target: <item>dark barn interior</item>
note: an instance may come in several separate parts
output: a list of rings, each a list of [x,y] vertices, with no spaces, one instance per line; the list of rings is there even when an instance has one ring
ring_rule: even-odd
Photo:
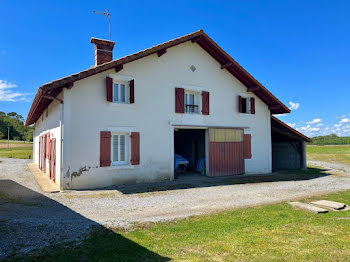
[[[177,129],[174,133],[174,138],[175,154],[179,155],[189,161],[189,165],[186,167],[186,171],[191,171],[195,172],[196,170],[197,164],[201,159],[205,158],[205,129]]]
[[[292,128],[280,120],[272,116],[271,121],[272,149],[272,166],[274,170],[283,169],[306,169],[306,142],[310,142],[312,140],[305,136],[296,130]]]

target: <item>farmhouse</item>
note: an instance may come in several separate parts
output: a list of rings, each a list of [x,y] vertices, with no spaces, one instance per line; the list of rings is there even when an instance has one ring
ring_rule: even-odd
[[[193,172],[209,176],[220,176],[261,173],[270,173],[275,168],[304,168],[306,164],[305,151],[305,142],[311,140],[271,115],[289,113],[289,109],[252,76],[206,34],[200,30],[190,34],[115,60],[112,54],[115,42],[94,38],[90,39],[95,49],[95,65],[87,70],[54,81],[41,86],[36,95],[27,118],[26,125],[35,125],[33,158],[38,167],[63,189],[79,189],[104,187],[119,184],[171,180],[176,178],[177,174],[186,175]]]

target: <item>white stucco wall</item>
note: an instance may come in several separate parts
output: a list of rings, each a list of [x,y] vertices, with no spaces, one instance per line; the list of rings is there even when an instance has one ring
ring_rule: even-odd
[[[34,136],[33,141],[34,144],[33,149],[33,161],[39,166],[39,137],[49,132],[50,132],[50,138],[56,138],[56,176],[55,183],[60,185],[61,179],[61,142],[60,144],[61,138],[61,116],[60,118],[61,112],[61,105],[58,101],[53,101],[38,120],[35,124],[35,128],[33,136]],[[46,173],[49,177],[49,161],[50,160],[46,159]],[[63,95],[59,95],[60,99]],[[48,114],[46,113],[48,109]]]
[[[168,49],[166,54],[160,57],[155,54],[124,65],[124,69],[117,73],[111,70],[75,82],[73,89],[64,89],[64,157],[63,188],[78,188],[101,187],[121,183],[150,181],[162,179],[170,179],[173,174],[173,134],[174,126],[188,125],[207,126],[246,127],[245,133],[252,133],[252,159],[245,160],[246,173],[266,173],[271,172],[271,146],[270,113],[266,105],[258,98],[251,93],[247,94],[246,87],[225,70],[220,70],[220,64],[215,60],[196,43],[187,42],[178,46]],[[100,131],[140,131],[140,165],[124,167],[99,167],[100,161]],[[200,115],[175,114],[175,87],[182,87],[191,89],[210,92],[210,116]],[[113,104],[106,101],[106,93],[105,80],[106,76],[124,79],[135,79],[135,103],[126,105],[120,104]],[[238,95],[246,95],[255,97],[256,105],[256,115],[238,114]],[[195,73],[190,70],[191,64],[196,67]]]

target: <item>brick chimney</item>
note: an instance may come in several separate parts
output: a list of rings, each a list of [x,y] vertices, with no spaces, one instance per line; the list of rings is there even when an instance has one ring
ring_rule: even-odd
[[[95,66],[108,62],[109,62],[113,60],[113,49],[115,44],[116,43],[112,41],[95,38],[91,38],[91,43],[95,44],[94,45],[95,53]]]

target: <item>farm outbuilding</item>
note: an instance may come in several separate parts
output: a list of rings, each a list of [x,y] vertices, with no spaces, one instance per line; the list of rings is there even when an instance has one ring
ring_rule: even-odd
[[[272,165],[273,169],[306,169],[306,142],[312,142],[310,138],[302,134],[280,120],[273,116],[272,115],[271,122],[272,150]]]

